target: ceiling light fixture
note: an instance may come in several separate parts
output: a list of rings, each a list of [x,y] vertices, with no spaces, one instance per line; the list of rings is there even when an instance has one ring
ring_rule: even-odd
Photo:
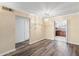
[[[42,10],[38,10],[36,13],[36,15],[40,16],[44,18],[46,18],[54,16],[58,13],[56,12],[58,11],[50,9],[48,8],[49,9],[43,8]]]

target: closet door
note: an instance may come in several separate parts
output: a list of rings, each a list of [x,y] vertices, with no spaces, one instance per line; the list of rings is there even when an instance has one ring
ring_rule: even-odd
[[[25,23],[23,22],[25,22],[24,18],[17,16],[16,19],[16,43],[17,43],[21,42],[25,40],[25,34],[24,36],[25,30]]]
[[[16,43],[22,42],[25,41],[29,39],[29,20],[27,18],[18,16],[16,18]]]

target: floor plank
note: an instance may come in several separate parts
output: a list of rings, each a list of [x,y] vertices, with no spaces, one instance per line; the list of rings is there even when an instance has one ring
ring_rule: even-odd
[[[67,43],[60,41],[54,40],[44,39],[46,40],[42,40],[38,42],[33,44],[25,45],[22,47],[13,52],[6,55],[7,56],[79,56],[79,46],[77,45]]]

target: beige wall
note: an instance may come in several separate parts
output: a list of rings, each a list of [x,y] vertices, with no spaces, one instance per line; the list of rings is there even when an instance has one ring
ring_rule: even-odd
[[[54,18],[53,17],[49,17],[49,18],[44,19],[44,28],[45,26],[44,31],[44,36],[45,34],[44,38],[46,39],[49,39],[54,40],[55,35],[54,22]]]
[[[44,39],[50,39],[54,40],[54,35],[55,37],[54,33],[55,35],[54,26],[54,18],[53,17],[47,18],[49,20],[47,21],[43,18],[36,16],[31,16],[30,19],[30,44],[37,42]]]
[[[44,33],[43,29],[44,31],[43,27],[44,28],[43,26],[43,22],[41,17],[35,16],[31,16],[30,19],[30,44],[37,42],[43,39],[44,36],[43,31]]]
[[[0,55],[3,55],[14,50],[15,50],[15,46],[16,34],[16,16],[27,17],[25,18],[29,17],[29,14],[24,13],[19,11],[15,11],[11,12],[3,10],[0,8]]]
[[[78,27],[79,23],[79,14],[72,14],[74,15],[69,15],[68,18],[68,42],[74,44],[78,44],[79,46],[79,25]]]
[[[15,17],[13,13],[7,11],[1,10],[0,11],[0,54],[4,53],[10,50],[15,49]]]
[[[14,12],[13,13],[17,16],[26,17],[27,19],[30,15],[30,14],[19,11],[14,10]]]

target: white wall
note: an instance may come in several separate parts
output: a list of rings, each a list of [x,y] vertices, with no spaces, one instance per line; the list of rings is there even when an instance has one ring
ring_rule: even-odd
[[[28,30],[29,26],[28,27],[29,24],[27,20],[27,18],[25,18],[17,16],[16,19],[16,43],[21,42],[27,40],[28,40],[29,36],[29,28]]]

